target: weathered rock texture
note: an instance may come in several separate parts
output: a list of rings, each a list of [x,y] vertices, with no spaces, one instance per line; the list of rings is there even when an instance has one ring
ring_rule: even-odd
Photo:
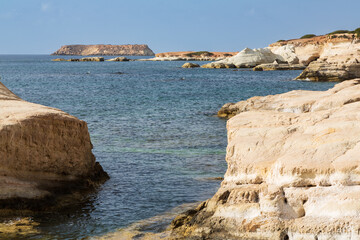
[[[145,56],[155,56],[154,52],[145,44],[139,45],[106,45],[101,44],[97,45],[67,45],[63,46],[58,50],[51,55],[85,55],[83,56],[90,55],[122,55]]]
[[[356,34],[335,34],[333,35],[329,35],[319,36],[308,39],[298,39],[280,42],[271,44],[269,48],[274,52],[278,52],[285,46],[293,46],[296,55],[299,59],[300,64],[309,65],[301,75],[297,79],[303,80],[320,81],[341,81],[360,77],[360,41],[356,36]]]
[[[54,204],[60,205],[64,204],[56,201],[59,195],[71,195],[76,190],[87,190],[106,180],[108,176],[104,171],[91,152],[92,146],[86,122],[80,120],[60,110],[24,101],[7,89],[4,85],[0,82],[0,209],[21,209],[25,208],[36,209],[42,209]]]
[[[206,64],[200,67],[205,68],[235,68],[233,67],[241,68],[245,68],[254,67],[260,64],[268,63],[272,63],[276,60],[280,60],[285,61],[282,57],[277,55],[272,52],[267,48],[257,49],[252,49],[246,48],[240,52],[236,55],[232,57],[212,63],[210,63]]]
[[[285,41],[281,41],[271,44],[269,47],[260,49],[250,49],[246,48],[234,56],[226,59],[206,64],[201,67],[205,68],[234,68],[232,67],[242,68],[257,67],[253,70],[298,70],[307,67],[297,79],[303,80],[320,81],[338,81],[347,80],[360,77],[360,40],[356,34],[344,33],[346,34],[337,34],[318,36],[306,39],[296,39]],[[280,64],[273,64],[274,61]]]
[[[228,142],[226,158],[228,168],[220,188],[214,196],[196,209],[179,216],[173,222],[173,235],[180,234],[185,239],[294,239],[298,240],[317,239],[360,239],[360,101],[360,79],[342,82],[326,92],[300,91],[293,91],[284,94],[262,97],[256,97],[235,104],[236,110],[227,124]]]

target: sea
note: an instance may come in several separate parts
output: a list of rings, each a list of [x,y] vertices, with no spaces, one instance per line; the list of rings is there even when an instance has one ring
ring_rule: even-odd
[[[224,103],[237,102],[251,97],[282,93],[297,89],[312,90],[325,90],[331,88],[335,83],[298,81],[293,80],[302,71],[275,71],[257,72],[246,69],[204,69],[200,68],[186,69],[180,68],[185,62],[180,61],[164,62],[141,61],[119,62],[52,62],[56,56],[44,55],[0,55],[0,81],[24,100],[60,109],[87,122],[93,146],[93,152],[97,159],[111,178],[94,193],[89,196],[87,201],[69,210],[54,212],[28,213],[24,215],[36,223],[37,232],[26,237],[28,239],[85,239],[118,231],[142,220],[157,217],[143,231],[152,232],[163,231],[172,219],[161,220],[161,216],[176,208],[208,199],[217,191],[227,167],[225,159],[227,142],[226,121],[215,115]],[[208,62],[193,62],[201,65]],[[14,222],[19,216],[13,216]]]

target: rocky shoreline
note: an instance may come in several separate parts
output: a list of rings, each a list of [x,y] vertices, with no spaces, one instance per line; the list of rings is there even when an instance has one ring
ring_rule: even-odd
[[[281,41],[272,44],[268,47],[259,49],[252,49],[246,48],[233,57],[210,63],[200,66],[203,68],[251,68],[255,71],[288,70],[305,70],[295,79],[299,80],[322,81],[342,81],[360,77],[360,41],[359,36],[355,33],[343,33],[336,34],[317,36],[305,39],[296,39],[285,41]]]
[[[253,98],[234,104],[226,104],[219,112],[219,116],[231,118],[227,123],[228,143],[226,158],[228,168],[220,188],[214,196],[197,207],[175,218],[171,226],[173,239],[298,239],[360,239],[359,203],[360,177],[358,163],[360,135],[358,125],[360,118],[360,78],[341,83],[324,92],[303,91],[299,90],[277,95]]]
[[[14,94],[1,83],[0,84],[0,185],[0,214],[7,214],[15,211],[28,210],[39,211],[66,207],[82,200],[88,192],[94,190],[110,177],[96,160],[91,150],[92,146],[86,122],[80,120],[60,110],[24,101]]]

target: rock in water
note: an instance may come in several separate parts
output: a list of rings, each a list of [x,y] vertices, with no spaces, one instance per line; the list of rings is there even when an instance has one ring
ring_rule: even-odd
[[[198,64],[192,63],[186,63],[182,65],[182,68],[193,68],[200,67]]]
[[[308,239],[360,239],[360,121],[360,78],[338,84],[333,88],[325,92],[303,91],[292,91],[284,94],[262,97],[256,97],[231,105],[236,111],[227,123],[228,139],[226,159],[228,168],[220,188],[216,194],[197,208],[177,217],[172,224],[174,236],[179,235],[179,239]]]
[[[125,57],[117,57],[115,58],[114,58],[106,60],[107,61],[115,61],[120,62],[129,61],[131,60]]]
[[[92,146],[86,122],[80,120],[60,110],[24,101],[18,97],[0,83],[0,209],[28,209],[39,210],[50,207],[62,206],[61,197],[66,196],[67,202],[73,197],[75,193],[91,189],[109,178],[91,152]]]
[[[51,55],[100,55],[104,56],[109,55],[123,55],[144,56],[154,56],[154,53],[147,45],[143,44],[137,45],[139,44],[129,45],[109,45],[99,44],[97,45],[67,45],[63,46]]]

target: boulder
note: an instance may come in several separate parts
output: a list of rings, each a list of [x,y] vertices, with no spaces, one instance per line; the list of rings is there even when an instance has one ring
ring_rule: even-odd
[[[182,68],[193,68],[200,67],[200,65],[193,63],[189,63],[189,62],[184,64],[183,63]]]
[[[77,202],[79,194],[93,189],[99,184],[103,182],[109,178],[91,152],[92,146],[86,122],[80,120],[60,110],[24,101],[14,94],[0,82],[0,209],[24,209],[41,210],[50,207],[57,207],[72,203],[72,199]],[[64,197],[67,201],[61,201]]]
[[[172,234],[179,239],[272,239],[276,240],[291,239],[360,239],[360,126],[360,79],[342,82],[326,92],[296,90],[283,94],[261,97],[255,97],[229,106],[236,106],[237,110],[227,124],[228,140],[226,159],[228,166],[224,179],[218,191],[214,196],[197,207],[175,218],[172,224]]]

